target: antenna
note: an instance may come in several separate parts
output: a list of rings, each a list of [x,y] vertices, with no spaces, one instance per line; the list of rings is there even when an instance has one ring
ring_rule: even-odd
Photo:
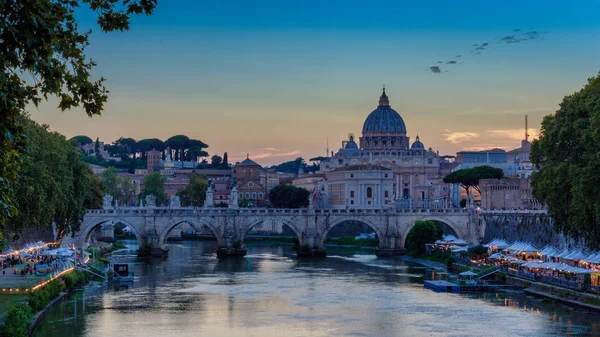
[[[529,138],[528,129],[528,117],[529,116],[525,115],[525,141],[528,142],[528,136]]]
[[[326,157],[329,157],[329,150],[328,141],[328,137],[326,137],[327,146],[326,149]]]

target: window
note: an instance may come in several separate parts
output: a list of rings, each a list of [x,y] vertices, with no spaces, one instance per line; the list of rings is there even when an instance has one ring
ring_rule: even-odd
[[[255,192],[253,192],[252,195],[252,199],[256,199],[256,195],[257,196]]]
[[[389,197],[389,193],[386,189],[385,191],[384,193],[384,197],[387,197],[385,198]]]
[[[249,187],[253,187],[253,183],[251,182],[249,182],[248,185]]]
[[[354,174],[350,174],[350,178],[354,178]]]
[[[388,200],[385,200],[385,204],[388,204]]]
[[[263,199],[263,193],[259,193],[259,195],[258,193],[259,199]]]
[[[371,201],[368,201],[368,205],[371,205]]]
[[[408,159],[404,159],[403,163],[406,165],[407,163],[408,165]]]
[[[409,179],[409,175],[408,174],[404,174],[403,177],[403,179],[406,183]]]
[[[428,164],[432,164],[433,160],[432,162],[432,159],[428,159]]]
[[[354,196],[354,191],[350,191],[350,197],[353,198],[354,198],[355,194]]]
[[[246,199],[249,199],[250,195],[249,192],[246,192],[245,195]]]
[[[372,189],[373,188],[369,187],[367,189],[367,198],[372,198]]]
[[[387,178],[388,178],[388,174],[384,174],[384,177]]]
[[[419,165],[419,160],[415,160],[415,164],[418,165]]]
[[[242,199],[243,199],[243,193],[239,193],[239,198]]]
[[[351,200],[350,203],[352,205],[354,205],[354,200]]]

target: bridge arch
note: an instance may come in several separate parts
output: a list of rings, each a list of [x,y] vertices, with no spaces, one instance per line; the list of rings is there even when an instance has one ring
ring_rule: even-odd
[[[121,223],[127,225],[132,231],[136,237],[138,241],[138,246],[141,247],[143,246],[143,237],[144,233],[142,229],[130,222],[120,217],[103,217],[101,218],[93,218],[84,223],[82,227],[77,234],[75,240],[77,248],[83,248],[85,244],[89,239],[94,231],[100,227],[108,222],[117,223]]]
[[[302,236],[302,232],[294,225],[292,221],[286,218],[277,218],[275,219],[254,219],[249,221],[247,226],[245,226],[241,236],[241,242],[243,242],[248,234],[254,227],[267,221],[272,221],[288,227],[293,231],[298,239],[301,240]]]
[[[329,226],[324,230],[319,239],[319,247],[323,247],[328,234],[336,226],[345,222],[352,221],[358,222],[366,225],[372,229],[376,233],[377,237],[380,242],[384,239],[385,235],[385,231],[381,227],[376,225],[367,218],[366,217],[344,216],[345,217],[336,218],[330,222]]]
[[[401,240],[401,247],[405,249],[406,240],[409,232],[415,225],[416,221],[425,220],[431,220],[436,221],[442,223],[452,229],[458,238],[463,238],[463,235],[459,228],[456,224],[449,220],[444,218],[433,216],[426,216],[415,220],[411,222],[405,231],[402,235]]]
[[[188,224],[197,230],[197,225],[204,226],[208,227],[211,231],[215,237],[219,245],[222,245],[222,236],[219,232],[217,227],[211,222],[201,218],[178,218],[169,222],[162,230],[159,236],[159,246],[162,247],[166,245],[167,238],[169,234],[174,228],[183,223]]]

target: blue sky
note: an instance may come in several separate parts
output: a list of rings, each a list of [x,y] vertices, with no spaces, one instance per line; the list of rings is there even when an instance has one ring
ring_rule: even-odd
[[[459,150],[492,147],[514,148],[522,137],[524,115],[528,113],[531,128],[537,129],[543,116],[554,111],[563,97],[582,87],[588,77],[596,75],[600,69],[600,1],[256,1],[192,1],[160,0],[154,16],[134,18],[129,32],[104,34],[95,26],[93,13],[82,10],[78,12],[82,28],[94,29],[88,53],[99,64],[94,73],[106,77],[111,92],[104,116],[89,119],[79,110],[59,112],[53,100],[32,113],[33,117],[69,137],[83,133],[109,142],[123,135],[139,139],[184,134],[208,142],[210,154],[228,151],[230,158],[242,158],[247,151],[261,163],[271,164],[301,156],[308,158],[325,153],[326,136],[332,150],[350,133],[360,134],[363,121],[376,106],[381,87],[385,83],[392,107],[403,116],[412,141],[418,133],[423,142],[444,154],[452,154]]]

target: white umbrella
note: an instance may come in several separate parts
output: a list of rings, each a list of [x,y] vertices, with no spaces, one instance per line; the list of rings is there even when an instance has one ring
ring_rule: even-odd
[[[475,273],[469,270],[470,271],[463,272],[459,274],[462,276],[475,276],[479,275]]]

